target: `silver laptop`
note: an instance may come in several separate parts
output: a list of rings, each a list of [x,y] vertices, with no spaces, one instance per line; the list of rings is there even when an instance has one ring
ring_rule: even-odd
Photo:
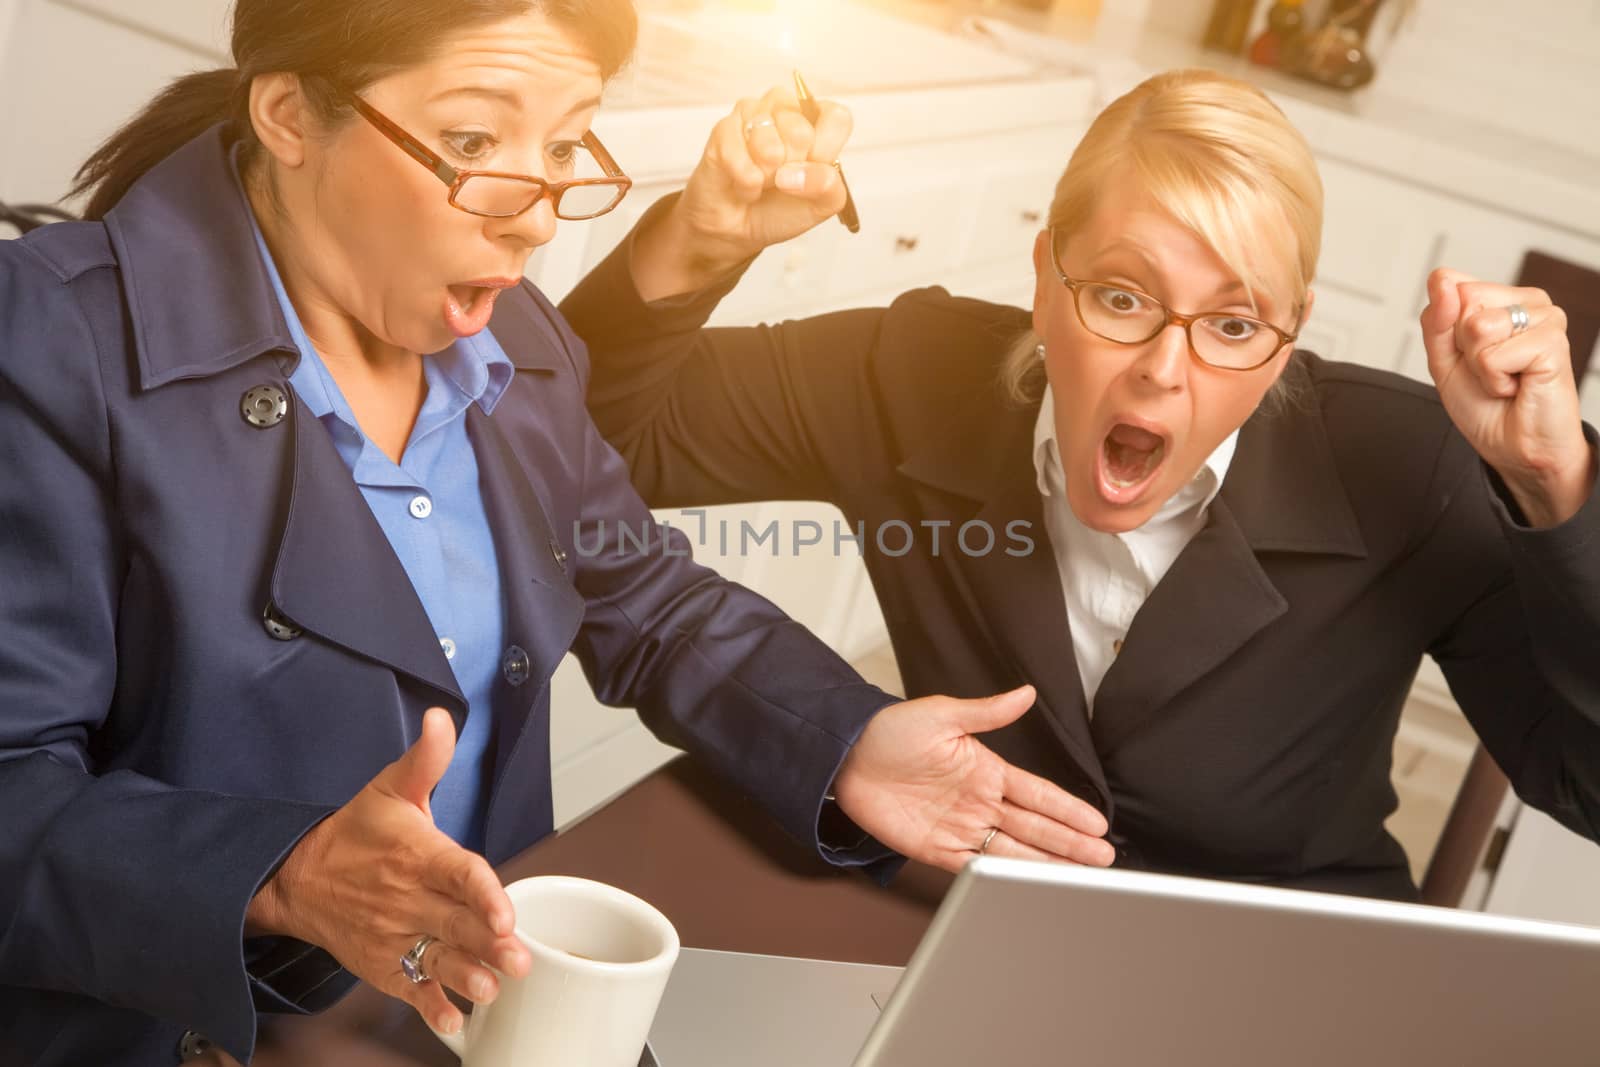
[[[1311,1067],[1538,1064],[1542,1067],[1593,1067],[1600,1062],[1600,930],[1436,908],[1123,871],[1060,866],[981,857],[959,876],[906,969],[686,950],[669,985],[651,1038],[663,1067],[944,1067],[1049,1065],[1231,1067]]]

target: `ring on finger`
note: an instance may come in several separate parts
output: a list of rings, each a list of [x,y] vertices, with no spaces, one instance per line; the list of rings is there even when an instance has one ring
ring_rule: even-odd
[[[441,939],[428,948],[427,970],[429,980],[475,1003],[486,1003],[493,998],[496,987],[492,974],[484,969],[490,965],[482,963],[473,953],[458,948],[447,940]]]
[[[422,935],[408,952],[400,958],[401,968],[406,978],[413,984],[420,984],[430,981],[431,977],[426,971],[425,956],[429,948],[437,939],[431,935]]]
[[[995,837],[999,832],[999,827],[990,828],[976,852],[980,855],[986,854]]]
[[[1525,306],[1519,303],[1514,303],[1506,308],[1510,317],[1511,335],[1515,336],[1528,329],[1531,321],[1530,316]]]

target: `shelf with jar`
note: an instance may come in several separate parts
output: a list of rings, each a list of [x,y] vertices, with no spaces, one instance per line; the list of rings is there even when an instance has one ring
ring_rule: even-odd
[[[1381,12],[1384,16],[1385,33],[1390,37],[1407,19],[1415,0],[1275,0],[1267,8],[1263,27],[1258,0],[1216,0],[1202,41],[1210,49],[1248,56],[1253,63],[1338,89],[1352,90],[1370,83],[1376,72],[1372,40]]]

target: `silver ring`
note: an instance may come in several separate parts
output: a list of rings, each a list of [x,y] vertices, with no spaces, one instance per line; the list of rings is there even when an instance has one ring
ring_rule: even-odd
[[[1519,334],[1529,328],[1530,322],[1530,317],[1526,308],[1518,302],[1507,307],[1510,318],[1512,336]]]
[[[426,952],[437,939],[430,935],[423,935],[406,954],[400,958],[401,968],[406,978],[413,984],[421,984],[430,980],[431,976],[426,972],[424,958]]]
[[[996,827],[990,829],[984,839],[977,851],[981,855],[986,854],[987,850],[1000,830]]]

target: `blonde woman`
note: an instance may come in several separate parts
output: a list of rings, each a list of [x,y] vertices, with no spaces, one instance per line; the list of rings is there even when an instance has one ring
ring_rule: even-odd
[[[1593,432],[1581,423],[1561,311],[1543,294],[1435,271],[1422,321],[1437,389],[1293,348],[1311,313],[1323,191],[1308,144],[1257,89],[1210,72],[1184,71],[1154,77],[1105,109],[1071,157],[1034,250],[1036,293],[1031,313],[924,288],[880,307],[749,329],[702,328],[748,256],[838,210],[844,196],[827,162],[848,136],[848,116],[834,107],[808,125],[779,94],[743,106],[720,125],[685,194],[662,203],[562,307],[593,356],[592,411],[652,505],[684,505],[778,498],[831,500],[857,526],[908,693],[983,694],[1030,682],[1038,706],[989,740],[1005,758],[1054,781],[1104,812],[1122,865],[1404,899],[1417,895],[1401,847],[1383,828],[1395,805],[1389,760],[1398,717],[1422,655],[1434,655],[1471,722],[1522,797],[1592,839],[1600,820],[1600,565],[1584,546],[1600,535]],[[1004,816],[973,850],[1025,856],[1026,816]]]

